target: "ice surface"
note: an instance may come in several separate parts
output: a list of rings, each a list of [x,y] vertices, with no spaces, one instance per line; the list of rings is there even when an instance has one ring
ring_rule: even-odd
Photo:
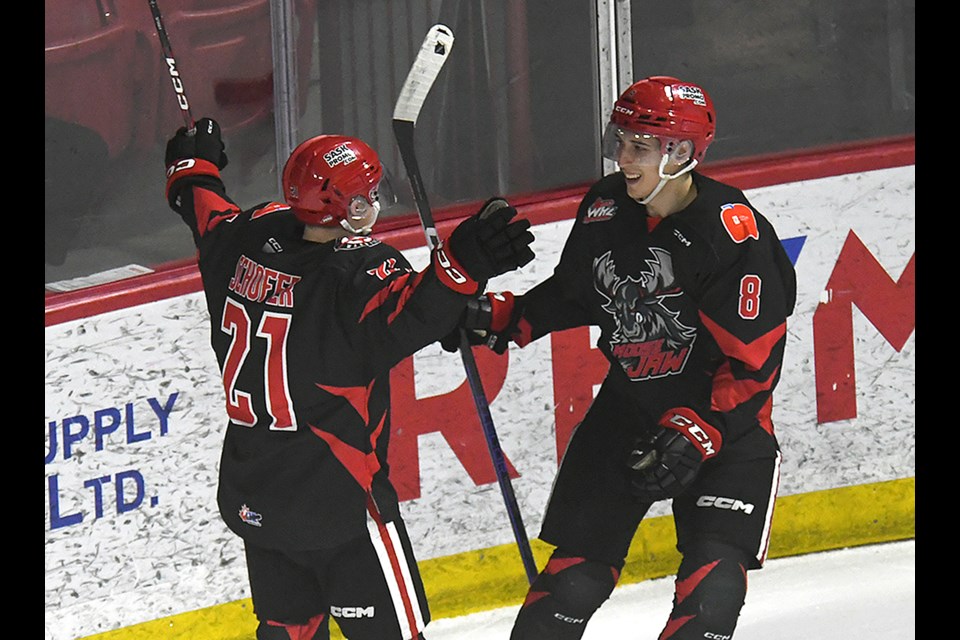
[[[769,560],[763,570],[750,572],[747,599],[733,640],[849,640],[863,638],[874,640],[911,640],[915,638],[915,540],[910,540]],[[619,587],[589,623],[583,640],[655,640],[662,629],[670,609],[674,579],[665,578]],[[508,640],[517,606],[462,617],[437,620],[427,625],[426,640]]]

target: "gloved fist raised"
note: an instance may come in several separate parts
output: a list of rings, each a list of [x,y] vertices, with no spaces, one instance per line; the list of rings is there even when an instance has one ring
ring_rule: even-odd
[[[722,441],[720,432],[700,418],[692,409],[682,407],[668,410],[659,421],[660,429],[652,434],[638,440],[628,457],[627,465],[630,473],[631,490],[638,499],[650,503],[678,496],[694,481],[704,460],[714,457],[719,452]]]
[[[512,221],[518,211],[501,198],[492,198],[483,205],[478,213],[460,223],[453,231],[447,241],[447,249],[472,279],[478,283],[519,268],[530,262],[535,256],[529,246],[535,239],[529,230],[530,222],[525,219]]]
[[[228,162],[219,124],[211,118],[203,117],[195,123],[196,128],[194,133],[190,133],[186,127],[181,127],[167,143],[165,154],[165,166],[169,167],[179,160],[189,158],[206,160],[217,166],[221,170],[227,166]]]

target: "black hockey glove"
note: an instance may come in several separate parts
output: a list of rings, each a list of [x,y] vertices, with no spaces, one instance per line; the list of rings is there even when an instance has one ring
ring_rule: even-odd
[[[221,170],[227,166],[228,159],[225,153],[225,146],[222,140],[220,126],[215,120],[206,117],[196,121],[196,132],[190,136],[186,127],[181,127],[167,143],[165,154],[165,166],[169,167],[179,160],[192,158],[205,160],[211,162]]]
[[[642,501],[651,503],[680,495],[695,479],[704,460],[714,457],[719,452],[722,441],[719,431],[704,421],[692,409],[681,407],[667,411],[659,421],[661,429],[637,441],[628,458],[628,465],[632,494]]]
[[[515,304],[515,296],[510,292],[488,292],[479,297],[469,300],[456,329],[441,340],[441,345],[446,351],[453,352],[459,350],[461,329],[465,329],[468,342],[471,346],[483,344],[499,354],[505,353],[511,338],[517,331],[520,307]]]
[[[501,198],[491,198],[481,208],[478,213],[464,220],[453,230],[446,243],[448,250],[456,261],[475,282],[482,283],[491,278],[522,267],[535,257],[529,246],[535,239],[529,230],[530,220],[523,219],[512,221],[518,211]]]

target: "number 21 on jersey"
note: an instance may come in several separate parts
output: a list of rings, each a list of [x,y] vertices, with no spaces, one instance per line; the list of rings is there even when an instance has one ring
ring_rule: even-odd
[[[270,418],[269,429],[289,431],[298,429],[287,378],[287,341],[291,320],[290,314],[264,312],[254,332],[248,313],[242,305],[227,297],[221,320],[221,330],[232,336],[231,342],[223,364],[222,378],[226,396],[226,410],[231,421],[240,425],[252,427],[257,424],[258,418],[254,410],[254,393],[263,393],[262,401],[256,404],[266,407]],[[236,385],[240,370],[245,366],[259,366],[262,370],[263,389],[242,391]],[[251,344],[254,339],[266,340],[264,363],[250,362]]]

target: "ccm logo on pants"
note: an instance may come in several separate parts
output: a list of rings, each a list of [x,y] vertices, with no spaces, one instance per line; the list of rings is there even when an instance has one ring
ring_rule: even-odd
[[[751,514],[754,509],[754,505],[742,502],[741,500],[728,498],[703,495],[699,497],[696,503],[698,507],[717,507],[715,508],[737,511],[742,511],[747,514]]]
[[[375,615],[375,610],[374,606],[362,607],[347,607],[331,606],[330,611],[334,617],[343,618],[362,618],[367,617],[372,619]]]

